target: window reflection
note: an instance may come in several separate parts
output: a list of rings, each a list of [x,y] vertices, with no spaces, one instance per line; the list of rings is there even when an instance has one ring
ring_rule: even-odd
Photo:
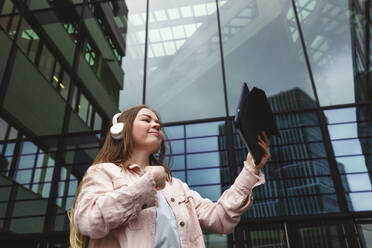
[[[166,163],[169,164],[168,162],[170,159],[170,169],[173,170],[184,170],[185,168],[185,156],[183,155],[173,155],[169,157],[166,157]]]
[[[368,245],[372,243],[372,224],[358,224],[358,228],[360,233],[362,233],[362,238],[361,236],[362,244],[365,246],[363,247],[368,247]]]
[[[208,184],[221,183],[221,172],[220,168],[216,168],[214,169],[207,169],[189,170],[187,171],[188,183],[189,185],[193,185]]]
[[[372,192],[359,192],[355,193],[350,193],[346,195],[350,198],[350,201],[348,201],[350,211],[371,211],[372,209],[372,207],[370,203],[370,200],[372,196]]]
[[[221,186],[219,185],[215,185],[211,186],[198,186],[190,187],[191,189],[196,191],[203,197],[205,197],[215,202],[218,200],[221,195]]]
[[[351,28],[348,14],[348,1],[340,1],[336,2],[328,0],[322,1],[309,0],[305,1],[296,0],[295,4],[299,16],[305,42],[308,53],[320,103],[322,105],[330,105],[355,102],[352,58],[350,34]],[[343,72],[341,77],[340,71]]]
[[[265,1],[249,0],[227,1],[225,5],[220,4],[225,1],[218,1],[220,8],[221,27],[226,75],[229,110],[231,116],[235,114],[242,82],[247,82],[249,88],[258,87],[264,89],[268,97],[275,97],[270,103],[275,112],[285,108],[300,109],[315,107],[315,99],[312,90],[301,46],[298,37],[297,25],[293,21],[293,11],[290,4],[282,4],[278,1]],[[287,18],[287,12],[291,18]]]
[[[172,150],[172,154],[183,154],[185,151],[184,144],[184,140],[182,139],[183,140],[178,140],[170,141],[171,148]]]
[[[366,172],[367,170],[365,158],[364,156],[359,155],[357,156],[348,156],[336,157],[336,161],[337,161],[339,166],[342,165],[346,173],[362,172]]]
[[[209,138],[187,139],[186,142],[187,148],[187,152],[197,152],[210,151],[214,151],[219,150],[218,143],[218,137],[207,137]]]
[[[356,174],[351,174],[344,176],[342,176],[343,180],[341,181],[345,182],[347,179],[347,187],[345,184],[344,187],[345,189],[348,188],[350,192],[359,191],[372,191],[372,186],[369,175],[368,173],[358,173]]]
[[[219,166],[223,164],[221,164],[220,153],[218,152],[213,152],[209,153],[191,154],[187,155],[187,167],[190,168],[198,168]]]
[[[192,124],[186,125],[186,133],[187,137],[197,137],[213,135],[219,135],[224,134],[224,122],[219,121],[221,122],[210,122],[206,123]]]
[[[21,218],[17,218],[11,219],[10,230],[11,231],[17,233],[41,233],[43,230],[45,216],[41,217]]]
[[[172,176],[173,176],[180,179],[181,180],[185,182],[186,182],[185,171],[174,171],[176,172],[172,172]]]
[[[215,2],[207,0],[200,0],[191,3],[186,1],[180,2],[175,5],[170,1],[156,1],[151,2],[149,9],[149,36],[147,65],[146,102],[160,113],[164,121],[168,122],[216,117],[222,117],[226,115],[223,93],[223,87],[217,24],[216,19]],[[153,12],[171,9],[174,18],[179,15],[178,19],[172,19],[165,21],[157,19]],[[207,99],[202,92],[209,92]]]
[[[362,153],[361,144],[359,140],[357,139],[350,139],[348,140],[342,140],[332,141],[332,145],[336,156],[351,155],[361,155]]]
[[[170,126],[164,127],[164,130],[167,135],[167,136],[169,139],[173,139],[184,138],[184,126],[182,125],[178,125],[180,126]]]
[[[281,225],[270,224],[270,225],[265,224],[255,225],[256,226],[249,225],[245,225],[237,228],[234,232],[234,240],[237,247],[244,245],[244,247],[267,247],[284,248],[288,247],[288,242],[285,227]]]
[[[332,225],[321,225],[323,226],[302,227],[297,229],[297,233],[300,243],[301,247],[317,247],[321,248],[325,247],[334,248],[343,247],[343,240],[340,238],[344,235],[342,233],[342,229],[340,226]],[[329,235],[331,233],[334,235]]]

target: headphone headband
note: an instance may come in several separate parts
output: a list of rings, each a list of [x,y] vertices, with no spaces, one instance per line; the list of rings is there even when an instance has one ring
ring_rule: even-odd
[[[121,114],[122,113],[117,113],[113,116],[112,120],[112,124],[114,125],[118,123],[118,119]]]

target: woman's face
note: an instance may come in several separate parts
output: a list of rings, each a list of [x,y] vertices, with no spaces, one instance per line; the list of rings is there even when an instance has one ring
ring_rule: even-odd
[[[138,113],[133,123],[132,134],[135,149],[144,149],[151,154],[155,152],[159,149],[163,139],[162,131],[161,133],[160,128],[160,124],[158,119],[154,112],[146,108],[142,108]]]

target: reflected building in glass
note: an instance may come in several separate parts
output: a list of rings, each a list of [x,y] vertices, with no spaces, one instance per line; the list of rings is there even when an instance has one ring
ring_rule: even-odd
[[[231,185],[243,166],[246,150],[234,126],[233,122],[242,82],[266,90],[282,138],[271,138],[270,149],[273,157],[263,169],[267,183],[255,189],[253,205],[243,216],[232,234],[226,235],[205,234],[205,247],[370,247],[372,243],[371,225],[372,211],[370,200],[372,196],[371,118],[372,114],[371,69],[371,0],[198,0],[190,1],[152,0],[98,0],[94,1],[72,0],[61,1],[43,0],[1,0],[0,6],[0,241],[3,247],[25,246],[30,247],[68,247],[69,228],[66,213],[71,206],[79,181],[97,154],[113,114],[135,104],[145,103],[159,113],[172,148],[167,154],[173,176],[178,177],[203,196],[217,202],[221,193]]]

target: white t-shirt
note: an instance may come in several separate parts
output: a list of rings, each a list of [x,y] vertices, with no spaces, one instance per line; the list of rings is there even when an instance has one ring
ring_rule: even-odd
[[[161,191],[157,191],[158,201],[158,206],[156,209],[156,214],[157,212],[156,218],[155,241],[155,248],[179,248],[180,244],[178,232],[176,219],[172,209],[169,205]]]

